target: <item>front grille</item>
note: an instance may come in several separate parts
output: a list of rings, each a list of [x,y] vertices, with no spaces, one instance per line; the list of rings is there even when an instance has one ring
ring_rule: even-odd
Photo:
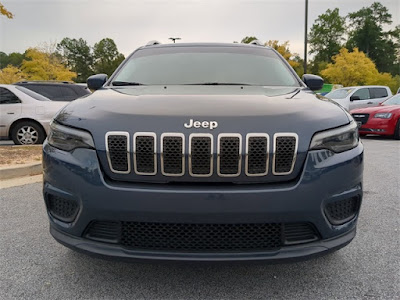
[[[220,135],[218,143],[218,175],[223,177],[226,176],[237,176],[240,174],[241,158],[241,139],[240,135],[233,136],[229,134],[225,135]]]
[[[78,203],[74,200],[52,195],[48,195],[47,198],[47,206],[49,211],[52,216],[62,221],[69,222],[73,221],[73,220],[76,216],[78,212],[78,207],[79,209]]]
[[[358,122],[361,122],[362,125],[367,123],[367,122],[369,118],[369,114],[365,114],[355,113],[356,114],[352,114],[353,118]]]
[[[361,202],[360,197],[356,196],[356,197],[349,198],[333,202],[327,204],[325,208],[325,213],[331,223],[336,225],[338,224],[342,224],[354,218],[358,211],[360,207]]]
[[[269,171],[270,144],[269,135],[264,133],[253,133],[247,134],[243,146],[242,141],[242,135],[234,133],[224,133],[215,138],[212,134],[191,134],[188,138],[189,147],[185,147],[187,137],[181,133],[163,133],[160,138],[160,148],[157,147],[157,137],[155,133],[147,132],[138,132],[133,135],[133,170],[138,175],[156,175],[158,171],[157,166],[161,165],[161,173],[165,176],[185,176],[187,171],[191,177],[209,177],[216,173],[219,177],[231,177],[240,176],[243,168],[246,176],[266,176]],[[273,152],[272,171],[273,175],[289,175],[294,171],[298,145],[298,136],[293,133],[276,133],[273,140]],[[106,136],[106,149],[110,170],[114,173],[130,174],[131,170],[131,156],[128,132],[108,132]],[[214,153],[217,153],[216,168],[214,166]],[[217,147],[214,146],[214,138],[217,142]],[[243,167],[242,157],[246,159]],[[187,156],[188,162],[184,161]],[[185,155],[188,148],[189,153]],[[246,153],[242,154],[244,148]]]
[[[289,134],[287,135],[279,136],[275,136],[275,141],[273,173],[276,175],[286,175],[291,173],[293,169],[296,156],[297,148],[297,135],[293,134]]]
[[[211,176],[212,172],[212,136],[208,135],[196,135],[194,134],[190,136],[190,148],[189,152],[190,158],[189,156],[190,167],[189,165],[190,174],[197,177],[202,176]]]
[[[96,221],[90,223],[85,234],[85,238],[103,242],[116,243],[126,248],[134,250],[187,252],[236,252],[277,250],[284,246],[311,242],[319,239],[319,235],[312,224],[304,223],[249,223],[227,224],[189,223],[168,223],[134,222]]]

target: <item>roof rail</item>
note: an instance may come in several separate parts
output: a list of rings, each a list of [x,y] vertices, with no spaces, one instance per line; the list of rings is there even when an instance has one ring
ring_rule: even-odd
[[[161,43],[155,40],[151,40],[153,41],[149,41],[146,45],[147,46],[149,46],[161,44]]]
[[[252,41],[248,44],[260,46],[264,46],[265,45],[258,40],[254,40]]]

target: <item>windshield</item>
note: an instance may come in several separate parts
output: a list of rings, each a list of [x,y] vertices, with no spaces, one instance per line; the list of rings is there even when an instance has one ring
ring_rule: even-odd
[[[286,64],[271,50],[264,48],[258,49],[243,47],[163,47],[165,48],[146,49],[137,51],[113,79],[112,85],[160,85],[221,84],[230,84],[264,86],[291,86],[300,87],[299,83]]]
[[[354,89],[355,88],[342,88],[344,89],[339,89],[332,91],[325,95],[325,97],[332,99],[343,99],[347,97]]]
[[[51,101],[50,99],[39,94],[26,88],[19,86],[15,86],[15,88],[31,97],[37,100],[42,101]]]
[[[398,94],[394,96],[383,102],[382,105],[400,105],[400,94]]]

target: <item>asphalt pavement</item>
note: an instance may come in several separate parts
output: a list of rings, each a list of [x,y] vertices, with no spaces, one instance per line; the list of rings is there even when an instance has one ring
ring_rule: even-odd
[[[351,244],[335,253],[305,262],[275,265],[247,263],[224,264],[198,263],[131,263],[102,260],[74,252],[57,243],[48,233],[48,224],[39,183],[0,190],[0,299],[272,299],[400,299],[400,141],[377,138],[365,138],[365,167],[364,182],[365,192],[356,237]]]

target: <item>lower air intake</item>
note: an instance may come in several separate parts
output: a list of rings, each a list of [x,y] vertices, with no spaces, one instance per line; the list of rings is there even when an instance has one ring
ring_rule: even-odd
[[[65,222],[69,222],[73,221],[76,216],[78,212],[78,205],[76,201],[75,200],[67,199],[60,197],[52,195],[48,195],[47,198],[47,203],[48,209],[51,215],[57,219],[58,219]]]
[[[359,210],[361,202],[360,197],[356,196],[356,197],[349,198],[327,204],[325,208],[325,213],[327,217],[331,223],[337,225],[342,224],[354,218]]]

